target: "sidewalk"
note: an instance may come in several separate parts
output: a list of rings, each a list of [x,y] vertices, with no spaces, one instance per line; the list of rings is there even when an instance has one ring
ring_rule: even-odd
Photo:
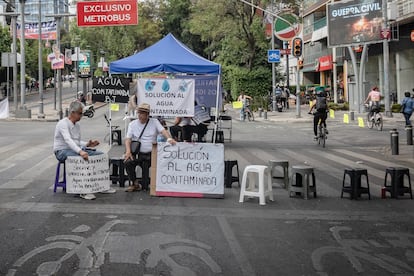
[[[412,163],[414,159],[414,145],[407,145],[407,138],[405,128],[405,120],[402,114],[394,113],[392,117],[383,117],[384,123],[384,127],[383,131],[379,133],[389,136],[391,135],[389,131],[394,128],[399,132],[399,144],[398,142],[399,151],[399,155],[392,155],[392,152],[390,142],[385,145],[380,145],[381,149],[381,152],[386,160],[402,161]],[[312,124],[313,120],[313,115],[308,114],[309,105],[302,105],[300,111],[300,117],[296,117],[296,106],[291,106],[290,109],[280,112],[276,111],[274,112],[270,111],[266,115],[263,111],[260,117],[258,112],[254,112],[255,121],[274,123],[307,123]],[[367,128],[366,123],[366,119],[367,113],[354,113],[354,120],[351,120],[351,115],[349,111],[334,111],[334,118],[328,116],[328,124],[334,123],[337,125],[349,126],[354,128],[360,128],[358,118],[362,118],[364,124],[364,128]],[[240,109],[233,109],[231,104],[226,104],[224,110],[226,110],[226,114],[231,116],[233,120],[240,121]],[[344,115],[348,115],[349,123],[344,122]],[[371,131],[373,134],[377,133],[376,129]]]
[[[32,99],[26,101],[25,108],[31,111],[31,118],[16,118],[15,111],[13,105],[13,100],[9,100],[9,118],[0,120],[13,121],[39,121],[54,122],[60,119],[57,105],[55,110],[55,105],[54,100],[48,99],[44,99],[43,104],[43,110],[44,116],[43,118],[39,116],[40,103],[38,99],[34,100]],[[74,95],[62,95],[62,106],[63,118],[65,115],[66,110],[74,99]],[[72,88],[69,82],[62,82],[62,89],[67,89]],[[106,103],[96,102],[94,105],[95,110],[101,107],[106,105]],[[29,97],[33,95],[39,95],[39,92],[37,90],[30,93],[26,94],[26,97]],[[44,89],[44,93],[53,93],[53,88]]]
[[[297,114],[296,106],[292,106],[288,109],[281,112],[275,111],[268,111],[266,115],[267,115],[267,120],[263,111],[260,117],[258,112],[254,112],[255,120],[260,121],[288,122],[291,123],[300,122],[298,123],[307,122],[313,122],[313,115],[308,114],[309,105],[301,105],[299,116]],[[349,125],[358,125],[358,117],[361,117],[364,121],[364,125],[367,114],[366,112],[361,113],[353,112],[354,120],[351,120],[351,113],[348,111],[338,110],[340,111],[334,111],[334,118],[328,116],[328,121],[340,122],[344,123],[344,115],[347,114],[349,121]],[[404,126],[404,117],[400,114],[393,114],[393,117],[383,117],[384,123],[387,124],[398,124],[398,126]],[[239,111],[232,108],[231,104],[225,105],[225,110],[232,113],[234,119],[239,119]]]

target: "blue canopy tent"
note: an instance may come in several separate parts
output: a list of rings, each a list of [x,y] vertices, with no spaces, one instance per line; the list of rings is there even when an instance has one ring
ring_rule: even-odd
[[[220,65],[204,58],[195,53],[185,45],[179,41],[170,33],[158,42],[136,54],[110,63],[109,70],[111,74],[133,73],[152,72],[178,73],[201,74],[220,75],[221,71]]]
[[[220,82],[221,66],[198,55],[177,39],[170,33],[168,35],[151,46],[133,55],[110,63],[109,70],[110,74],[137,73],[180,73],[204,75],[216,75],[217,77],[216,99],[215,104],[216,110],[215,123],[215,131],[217,126],[217,120],[219,117],[220,91]]]

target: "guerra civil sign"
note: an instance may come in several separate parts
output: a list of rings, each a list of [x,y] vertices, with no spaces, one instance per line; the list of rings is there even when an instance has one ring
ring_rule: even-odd
[[[114,1],[97,1],[77,2],[77,23],[79,27],[98,26],[132,25],[138,25],[138,11],[137,0],[116,0]]]

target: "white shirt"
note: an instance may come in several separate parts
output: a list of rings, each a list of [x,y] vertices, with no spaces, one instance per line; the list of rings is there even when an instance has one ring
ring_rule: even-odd
[[[140,142],[141,140],[140,152],[147,153],[152,152],[152,143],[156,143],[157,135],[162,132],[164,128],[158,120],[154,118],[149,118],[149,121],[141,137]],[[141,133],[145,126],[145,123],[143,124],[137,119],[129,123],[128,130],[125,138],[129,138],[133,141],[137,141]]]
[[[59,121],[56,126],[55,130],[54,139],[54,143],[53,148],[54,152],[58,150],[71,149],[78,153],[81,151],[81,147],[86,147],[87,142],[81,140],[80,127],[79,123],[74,124],[66,117]]]

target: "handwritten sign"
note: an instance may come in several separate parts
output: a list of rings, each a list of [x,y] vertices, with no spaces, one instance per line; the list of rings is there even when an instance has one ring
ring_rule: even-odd
[[[127,78],[109,77],[100,77],[96,78],[93,78],[92,96],[92,100],[94,101],[110,103],[128,103],[130,90],[129,84],[129,80]]]
[[[224,193],[224,148],[223,144],[198,143],[178,143],[173,146],[168,143],[158,143],[157,152],[156,195],[161,196],[196,197],[223,197]]]
[[[71,156],[66,159],[66,192],[72,194],[80,194],[95,193],[107,190],[110,188],[110,178],[108,158],[106,154],[89,156],[89,160],[85,161],[81,156]]]

